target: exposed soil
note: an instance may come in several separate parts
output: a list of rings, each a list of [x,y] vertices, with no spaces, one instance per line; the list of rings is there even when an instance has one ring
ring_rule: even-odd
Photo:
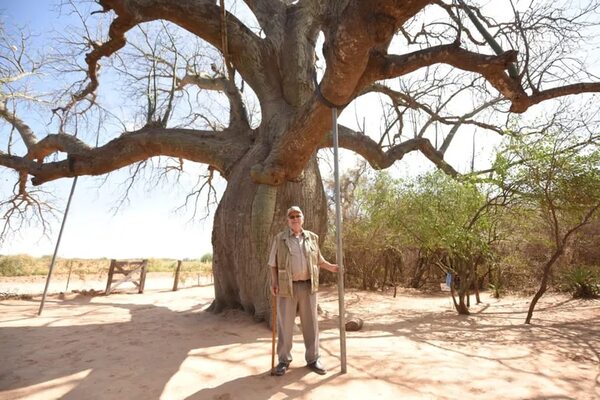
[[[209,283],[172,292],[172,279],[167,276],[161,289],[151,284],[144,294],[137,294],[135,290],[104,296],[82,294],[81,290],[102,290],[105,284],[76,288],[80,293],[53,294],[47,298],[43,314],[38,318],[39,294],[28,300],[9,299],[0,302],[0,399],[392,399],[600,399],[600,301],[571,300],[561,295],[544,296],[539,303],[531,325],[523,325],[529,299],[509,296],[498,300],[482,295],[483,304],[472,306],[471,316],[457,316],[447,293],[422,294],[402,290],[396,298],[387,293],[372,293],[349,290],[345,295],[347,312],[362,317],[364,325],[360,331],[347,333],[346,351],[347,373],[341,374],[337,289],[325,287],[320,294],[321,314],[321,356],[329,371],[325,376],[316,375],[304,366],[302,336],[296,332],[291,369],[284,377],[270,377],[271,353],[271,333],[264,323],[257,323],[240,311],[231,311],[216,315],[204,311],[212,302],[213,288]]]

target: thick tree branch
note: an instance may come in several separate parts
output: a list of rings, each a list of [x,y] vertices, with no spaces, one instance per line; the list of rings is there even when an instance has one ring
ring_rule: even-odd
[[[279,46],[280,72],[282,76],[282,89],[284,98],[289,105],[300,106],[315,90],[314,82],[316,58],[315,53],[315,47],[321,22],[318,16],[321,12],[315,2],[300,2],[289,7],[284,30],[283,41]]]
[[[1,154],[0,165],[26,172],[33,176],[32,183],[36,185],[61,178],[85,175],[101,175],[154,156],[171,156],[207,164],[220,171],[223,176],[227,177],[230,168],[248,150],[249,142],[238,138],[234,141],[222,132],[202,131],[179,129],[145,128],[139,131],[125,134],[100,147],[91,148],[75,137],[63,134],[50,135],[39,142],[29,151],[28,157],[22,158]],[[67,152],[67,160],[47,163],[42,163],[43,158],[55,152]],[[36,158],[39,162],[29,161]]]
[[[488,31],[483,25],[472,10],[462,0],[458,0],[466,14],[477,29],[497,55],[504,53],[504,51],[500,45],[492,35]],[[509,76],[514,80],[518,80],[519,78],[518,72],[514,63],[510,63],[507,68]]]
[[[378,143],[368,136],[344,126],[339,126],[338,130],[339,136],[339,146],[361,155],[374,169],[384,169],[389,167],[395,162],[402,159],[407,154],[414,151],[419,151],[439,168],[449,175],[454,176],[458,175],[457,171],[443,159],[443,154],[436,150],[428,139],[424,138],[414,138],[393,146],[386,151],[382,150]],[[333,146],[333,141],[332,134],[328,133],[321,145],[321,148]]]
[[[540,91],[532,95],[528,99],[528,107],[550,99],[576,94],[600,92],[600,83],[590,82],[585,83],[579,83]]]
[[[280,0],[244,0],[244,1],[253,13],[268,38],[275,43],[281,43],[285,25],[285,13],[286,5]]]
[[[360,89],[378,79],[369,80],[359,85],[369,65],[372,52],[385,52],[396,31],[406,22],[433,1],[417,0],[406,1],[402,0],[373,0],[371,1],[352,1],[340,2],[340,6],[334,6],[337,2],[333,2],[329,10],[328,25],[324,30],[325,40],[323,51],[327,64],[327,68],[320,84],[321,91],[326,99],[334,104],[342,106],[350,102]]]
[[[226,90],[226,83],[227,79],[220,73],[218,72],[213,75],[206,73],[201,73],[195,74],[188,71],[185,76],[178,81],[177,89],[182,89],[188,85],[194,85],[202,89],[214,91],[218,91],[223,92]]]
[[[18,156],[10,155],[0,151],[0,165],[9,168],[13,169],[17,171],[26,170],[32,169],[37,167],[37,165],[34,161]]]
[[[600,91],[600,83],[581,83],[539,91],[531,95],[527,94],[518,81],[509,77],[505,71],[516,60],[517,52],[510,50],[498,56],[483,55],[462,49],[453,44],[437,46],[404,55],[392,55],[374,54],[370,62],[369,73],[364,75],[362,79],[374,81],[384,79],[388,79],[404,75],[423,67],[438,63],[445,63],[460,69],[480,74],[506,98],[512,103],[510,111],[520,113],[525,111],[531,106],[550,99],[575,94],[595,92]]]
[[[403,55],[386,55],[379,53],[373,54],[369,67],[369,72],[363,76],[362,81],[365,85],[378,80],[389,79],[405,75],[418,69],[438,63],[444,63],[466,71],[478,73],[488,80],[502,95],[512,102],[512,112],[524,112],[529,105],[527,95],[519,83],[508,76],[505,71],[512,62],[516,61],[517,51],[509,51],[497,56],[474,53],[461,48],[454,44],[436,46]]]
[[[251,172],[252,179],[257,183],[266,184],[277,186],[288,180],[296,180],[301,174],[310,158],[317,149],[323,137],[323,133],[331,129],[331,110],[319,101],[316,95],[296,114],[297,117],[285,132],[285,134],[278,137],[274,143],[268,156],[263,162],[252,167]],[[274,125],[280,123],[276,116],[270,124]]]

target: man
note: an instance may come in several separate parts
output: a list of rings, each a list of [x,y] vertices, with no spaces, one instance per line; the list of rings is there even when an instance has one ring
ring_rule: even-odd
[[[304,217],[301,209],[297,206],[292,206],[287,211],[287,222],[289,228],[276,235],[273,242],[268,263],[271,271],[271,294],[277,297],[278,314],[277,318],[278,338],[277,346],[278,362],[274,375],[284,375],[292,359],[291,353],[293,336],[293,328],[297,309],[300,316],[305,348],[305,357],[308,367],[315,372],[322,375],[327,373],[319,358],[319,340],[317,306],[317,294],[319,279],[319,268],[324,268],[334,273],[338,271],[338,266],[325,260],[321,254],[318,242],[318,236],[314,233],[303,229]]]

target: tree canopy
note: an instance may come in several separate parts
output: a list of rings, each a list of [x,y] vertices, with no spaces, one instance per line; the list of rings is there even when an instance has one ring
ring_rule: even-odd
[[[384,122],[378,133],[362,123],[340,126],[340,146],[358,154],[376,169],[387,168],[416,150],[449,175],[462,173],[445,158],[460,130],[503,134],[507,119],[545,101],[600,91],[600,83],[593,71],[594,55],[586,50],[595,46],[599,5],[597,1],[571,1],[359,0],[247,0],[240,2],[197,0],[97,0],[93,2],[60,1],[61,11],[79,17],[80,31],[64,30],[60,42],[39,55],[28,52],[26,35],[0,35],[0,115],[6,147],[0,154],[0,165],[19,174],[12,196],[3,204],[4,219],[45,212],[36,187],[61,178],[104,174],[131,165],[133,175],[156,155],[168,158],[158,165],[166,171],[181,171],[184,159],[208,165],[207,185],[217,171],[229,184],[218,206],[213,237],[215,267],[224,269],[216,277],[217,300],[262,314],[267,293],[262,272],[252,281],[245,279],[264,264],[264,250],[290,201],[306,208],[308,228],[325,233],[325,200],[315,157],[317,150],[331,146],[331,108],[345,109],[361,97],[379,96]],[[37,132],[28,121],[27,110],[35,99],[45,101],[42,108],[48,125]],[[254,238],[236,254],[225,251],[236,247],[235,237]],[[104,86],[121,95],[119,106],[101,92]],[[247,228],[233,222],[236,215],[252,216]],[[45,87],[54,89],[52,96],[41,96]]]
[[[504,111],[521,112],[545,100],[571,94],[599,91],[600,83],[586,80],[585,58],[578,59],[575,48],[588,39],[585,29],[593,30],[598,5],[594,2],[532,2],[531,7],[519,12],[519,3],[508,2],[489,11],[498,14],[501,7],[514,8],[513,20],[501,20],[485,14],[486,9],[475,2],[409,1],[247,1],[235,10],[240,17],[214,1],[98,0],[92,15],[84,18],[87,27],[103,16],[111,22],[108,31],[97,35],[89,28],[78,53],[64,53],[72,64],[84,62],[85,75],[68,87],[71,98],[52,111],[65,120],[74,115],[76,102],[94,105],[108,57],[119,57],[137,47],[144,59],[155,67],[148,79],[168,78],[176,89],[190,85],[227,94],[230,114],[228,125],[208,130],[172,126],[174,104],[157,107],[164,88],[154,87],[154,104],[149,104],[145,121],[95,148],[72,136],[65,125],[54,134],[34,133],[7,100],[16,101],[21,92],[11,90],[11,84],[37,72],[44,64],[22,57],[26,49],[5,43],[2,72],[3,94],[2,117],[19,132],[27,154],[1,154],[0,163],[31,177],[35,185],[64,177],[88,174],[99,175],[159,154],[207,163],[227,177],[233,165],[258,137],[248,119],[247,110],[239,90],[242,82],[253,90],[260,105],[260,128],[284,119],[286,124],[276,129],[282,133],[268,135],[271,150],[250,170],[254,182],[276,185],[298,178],[313,151],[326,144],[330,123],[328,111],[331,104],[343,107],[357,97],[375,91],[389,96],[398,113],[397,122],[405,126],[410,109],[419,109],[429,118],[419,130],[425,131],[433,123],[486,125],[472,119],[481,109],[506,103]],[[182,57],[185,61],[176,63],[127,40],[136,28],[154,21],[164,21],[185,30],[224,55],[225,64],[203,72],[205,65],[192,56]],[[382,169],[416,148],[445,168],[442,155],[453,137],[452,131],[436,146],[420,132],[398,131],[397,136],[412,137],[403,141],[390,135],[387,148],[359,132],[342,129],[341,145],[363,155],[373,165]],[[463,92],[482,98],[477,107],[461,116],[444,115],[443,109]],[[411,73],[442,64],[464,72],[460,81],[445,68],[430,68],[426,85],[439,89],[435,103],[426,87],[410,80]],[[174,34],[162,45],[174,54],[185,51]],[[68,159],[50,162],[47,157],[55,153],[66,153]],[[199,57],[201,49],[192,47],[186,53]],[[268,105],[278,101],[275,111]],[[390,81],[402,77],[396,84]]]

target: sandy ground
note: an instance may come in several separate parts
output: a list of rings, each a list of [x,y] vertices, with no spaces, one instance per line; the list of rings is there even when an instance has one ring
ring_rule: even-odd
[[[600,301],[574,301],[558,295],[547,296],[541,300],[532,325],[523,325],[529,299],[509,296],[498,300],[482,295],[483,304],[472,306],[472,316],[457,316],[446,293],[426,295],[403,290],[395,299],[390,294],[349,291],[345,294],[347,311],[363,318],[366,324],[360,332],[347,332],[347,374],[341,374],[336,289],[324,289],[319,296],[324,313],[321,317],[321,355],[329,371],[324,377],[314,374],[304,366],[301,333],[296,334],[291,369],[284,377],[270,377],[271,353],[271,333],[264,323],[257,323],[237,310],[216,315],[203,311],[211,303],[214,288],[209,284],[173,292],[168,289],[172,282],[163,289],[148,289],[144,294],[124,293],[93,297],[75,294],[49,296],[42,317],[36,317],[40,296],[27,300],[5,300],[0,302],[0,399],[405,399],[600,399]]]
[[[83,275],[73,274],[70,276],[66,275],[54,274],[51,278],[49,284],[48,293],[58,293],[62,292],[67,293],[77,290],[87,290],[104,291],[107,283],[107,272],[97,274]],[[30,276],[4,277],[0,276],[0,300],[7,296],[5,295],[39,294],[43,293],[46,284],[47,276]],[[173,288],[174,280],[174,273],[168,272],[151,272],[147,274],[145,289],[152,290],[167,290]],[[212,277],[189,273],[181,277],[178,288],[183,288],[197,286],[203,284],[212,283]],[[133,283],[126,282],[116,287],[116,290],[130,290],[135,287]],[[123,279],[123,275],[115,275],[115,280]],[[134,277],[139,279],[139,274]]]

